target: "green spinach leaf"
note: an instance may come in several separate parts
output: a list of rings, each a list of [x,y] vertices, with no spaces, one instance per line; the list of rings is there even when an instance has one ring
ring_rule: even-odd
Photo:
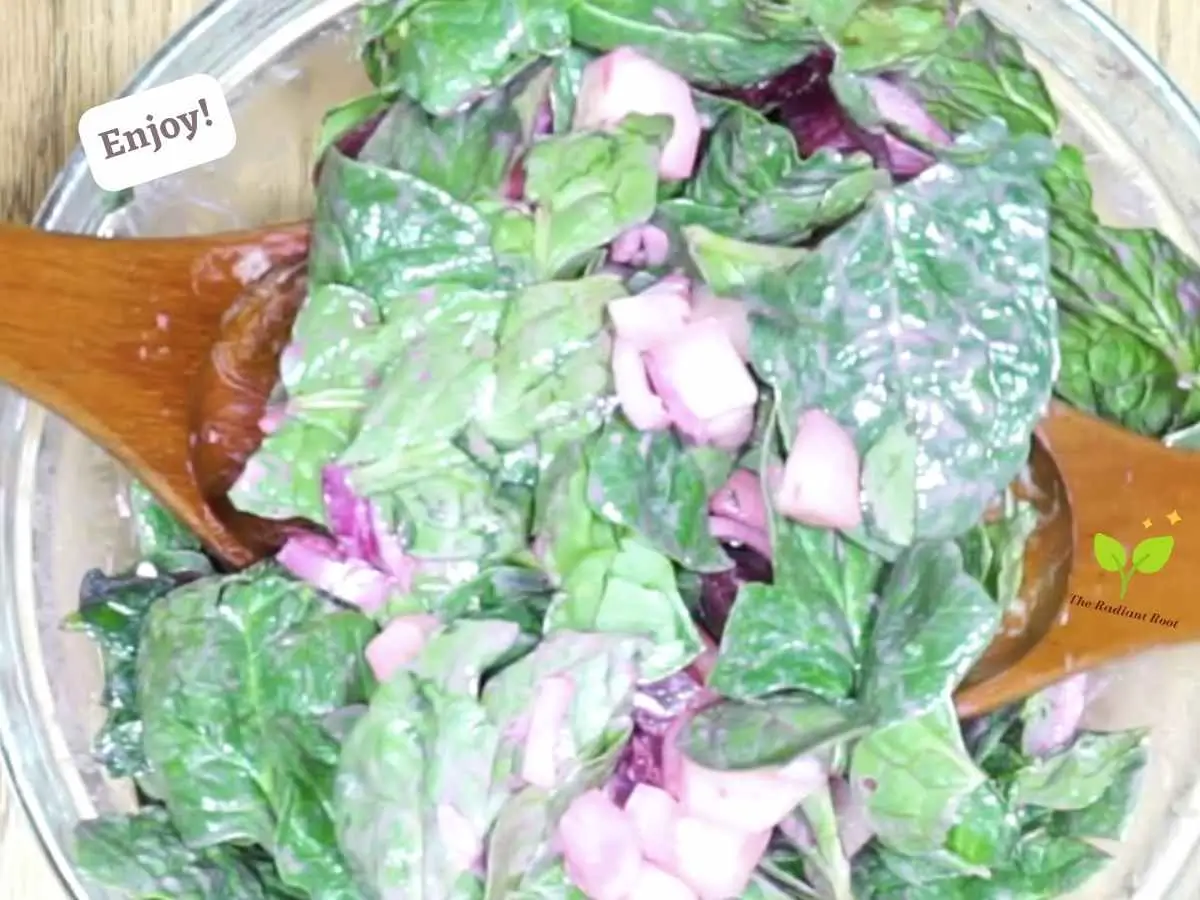
[[[229,846],[194,849],[185,844],[162,807],[150,806],[131,816],[115,816],[81,822],[75,830],[73,859],[86,879],[130,897],[146,898],[169,897],[175,900],[274,900],[292,895],[277,889],[278,876],[248,853]]]
[[[650,647],[648,642],[636,635],[563,631],[550,633],[531,653],[513,663],[487,682],[482,695],[482,702],[491,720],[506,728],[526,714],[540,683],[552,677],[565,676],[573,683],[570,706],[561,726],[564,745],[575,748],[575,761],[592,759],[609,746],[613,732],[626,733],[631,726],[632,700],[642,661]],[[513,745],[512,752],[520,754],[521,749]]]
[[[493,388],[496,333],[506,306],[506,296],[499,292],[474,290],[448,282],[407,297],[396,309],[385,342],[390,348],[394,361],[383,371],[366,407],[356,435],[337,462],[355,469],[350,476],[351,483],[362,493],[376,493],[386,489],[394,479],[403,479],[414,467],[413,453],[422,458],[429,448],[444,444],[484,413]]]
[[[571,883],[562,864],[558,863],[533,876],[523,879],[517,890],[506,895],[509,900],[587,900],[587,896]]]
[[[588,498],[589,475],[584,446],[580,444],[565,446],[553,457],[538,485],[535,500],[534,528],[539,556],[550,574],[561,580],[593,552],[618,549],[620,530],[594,512]]]
[[[493,769],[502,733],[475,696],[445,688],[404,670],[383,685],[346,740],[339,763],[334,802],[338,841],[360,881],[375,896],[403,895],[422,898],[458,898],[474,878],[472,864],[507,792],[502,780],[506,772]]]
[[[497,335],[498,347],[495,357],[495,375],[486,409],[480,411],[480,426],[483,433],[500,447],[515,447],[537,437],[540,453],[551,455],[564,443],[583,438],[600,426],[611,405],[610,362],[611,344],[605,325],[606,303],[626,294],[620,279],[613,276],[599,275],[577,280],[533,285],[512,297]]]
[[[1143,753],[1144,736],[1139,730],[1109,733],[1084,733],[1078,736],[1070,747],[1044,759],[1033,760],[1016,774],[1012,789],[1014,802],[1064,810],[1082,810],[1097,802],[1115,781],[1134,755]]]
[[[899,852],[917,854],[941,850],[955,822],[961,805],[987,779],[967,754],[951,701],[947,698],[920,715],[899,721],[870,733],[856,744],[851,754],[850,773],[851,788],[865,808],[877,837],[884,845]]]
[[[816,407],[839,411],[863,453],[899,423],[921,440],[916,538],[956,537],[976,523],[993,496],[1013,479],[1027,459],[1029,436],[1050,395],[1056,355],[1057,314],[1049,289],[1047,197],[1039,176],[1051,159],[1048,141],[1027,137],[996,143],[987,160],[977,165],[938,164],[911,182],[876,197],[860,215],[825,239],[806,260],[785,272],[767,275],[751,293],[760,308],[752,317],[751,359],[758,374],[776,389],[786,436],[803,411]]]
[[[129,490],[129,502],[139,554],[143,558],[159,557],[184,551],[198,552],[202,550],[200,541],[178,518],[161,504],[141,482],[133,481]]]
[[[317,200],[308,265],[312,284],[334,283],[352,287],[383,304],[398,295],[408,295],[421,288],[440,283],[453,282],[483,290],[494,289],[500,279],[491,244],[492,230],[483,212],[411,173],[353,160],[333,149],[325,158],[317,189]]]
[[[476,97],[503,84],[541,56],[553,56],[568,47],[571,36],[565,1],[559,0],[524,0],[518,4],[497,0],[374,0],[363,9],[365,67],[373,83],[384,93],[403,91],[435,115],[449,114]]]
[[[1110,782],[1098,799],[1083,808],[1059,811],[1054,814],[1051,827],[1055,833],[1082,838],[1096,838],[1121,841],[1128,826],[1148,759],[1147,747],[1144,741],[1132,746],[1122,755]]]
[[[1005,121],[1011,133],[1053,136],[1058,130],[1059,116],[1041,76],[1026,60],[1020,42],[999,28],[983,12],[971,11],[961,16],[948,38],[933,54],[913,66],[902,83],[910,90],[936,120],[952,133],[969,132],[985,119],[996,116]]]
[[[404,97],[398,98],[382,118],[358,155],[359,160],[391,170],[404,171],[448,193],[458,200],[469,203],[500,199],[516,162],[532,138],[532,119],[524,114],[520,103],[529,101],[523,94],[545,92],[547,79],[522,77],[504,90],[492,94],[453,115],[435,117]]]
[[[273,564],[262,564],[237,575],[201,579],[173,591],[150,608],[139,653],[137,693],[144,724],[143,748],[173,822],[186,842],[195,848],[245,840],[266,847],[280,864],[283,881],[315,898],[350,898],[356,894],[337,848],[328,808],[333,775],[328,746],[333,739],[320,728],[324,715],[366,699],[374,684],[362,654],[376,628],[367,617],[338,608],[317,591],[282,574]]]
[[[842,538],[836,531],[805,526],[777,517],[774,527],[774,584],[747,584],[742,587],[724,630],[717,661],[708,684],[722,695],[748,700],[792,689],[806,690],[832,702],[849,696],[856,684],[862,637],[882,567],[881,559]]]
[[[957,10],[956,0],[857,0],[850,3],[812,4],[814,17],[838,54],[838,65],[846,71],[879,71],[926,59],[943,45],[952,34],[949,22]]]
[[[571,33],[575,42],[603,51],[630,45],[690,81],[710,85],[750,85],[786,69],[819,47],[820,35],[807,29],[778,40],[757,25],[742,3],[714,4],[696,0],[667,0],[663,3],[640,0],[578,0],[570,9]]]
[[[639,432],[620,416],[615,416],[590,443],[587,450],[588,482],[587,496],[594,512],[617,525],[633,531],[654,547],[687,569],[700,572],[725,571],[732,565],[708,527],[708,487],[699,465],[673,432]]]
[[[893,721],[937,708],[964,677],[991,641],[1000,621],[1000,609],[979,582],[964,572],[961,552],[954,542],[916,544],[898,559],[885,580],[864,661],[864,696],[883,721]]]
[[[478,576],[457,586],[439,597],[433,610],[445,621],[470,618],[506,621],[517,625],[523,634],[541,636],[545,617],[554,596],[554,587],[543,571],[523,566],[502,564],[487,568]]]
[[[80,609],[66,620],[66,628],[83,632],[96,643],[102,654],[105,677],[102,701],[108,712],[105,723],[94,739],[92,748],[96,759],[104,765],[113,778],[143,775],[149,768],[142,745],[143,723],[139,707],[137,684],[137,660],[144,624],[151,607],[176,586],[174,579],[161,576],[147,578],[136,575],[109,577],[95,569],[85,574],[80,590]]]
[[[1004,865],[1009,859],[1021,835],[1020,822],[1011,809],[1006,797],[1002,796],[991,782],[981,785],[963,799],[957,808],[957,821],[947,836],[946,849],[960,864],[990,868]]]
[[[706,767],[719,770],[752,769],[787,764],[802,755],[821,751],[858,737],[870,727],[867,711],[854,704],[832,704],[818,697],[793,693],[754,703],[724,700],[703,709],[690,718],[678,738],[679,745],[687,756]]]
[[[1079,409],[1146,436],[1159,437],[1200,417],[1189,409],[1193,391],[1180,385],[1180,375],[1170,359],[1154,345],[1121,325],[1093,316],[1066,312],[1062,316],[1060,333],[1061,367],[1055,390],[1060,397]]]
[[[1200,372],[1200,329],[1195,320],[1200,307],[1200,267],[1164,235],[1153,229],[1122,229],[1102,225],[1091,212],[1056,209],[1051,236],[1055,294],[1064,312],[1063,371],[1058,388],[1068,399],[1145,434],[1159,438],[1170,430],[1190,426],[1200,419],[1200,407],[1191,401]],[[1129,373],[1124,385],[1118,380],[1123,373]]]
[[[489,840],[487,884],[484,900],[506,900],[531,894],[535,898],[546,896],[547,900],[571,900],[585,897],[571,886],[559,861],[555,859],[553,836],[558,823],[575,798],[587,790],[601,788],[612,775],[630,734],[622,726],[610,730],[602,743],[596,745],[590,755],[577,760],[566,779],[554,790],[548,791],[532,786],[526,787],[507,801],[501,811]]]
[[[999,507],[957,541],[963,554],[965,571],[980,582],[997,602],[1002,610],[1008,610],[1017,601],[1024,574],[1024,556],[1027,543],[1037,527],[1039,515],[1037,508],[1029,501],[1019,498],[1010,489],[1005,491]]]
[[[749,287],[770,271],[794,266],[804,259],[807,253],[804,249],[746,242],[726,237],[700,225],[690,225],[681,229],[690,259],[704,281],[714,293],[737,296],[744,289]]]
[[[888,186],[888,174],[874,168],[870,157],[861,153],[846,155],[825,148],[803,159],[791,132],[747,107],[737,106],[725,114],[717,124],[696,176],[688,184],[682,197],[663,203],[657,214],[666,222],[680,226],[701,225],[728,237],[769,244],[796,244],[821,227],[841,221],[856,212],[876,190]]]
[[[677,586],[675,570],[670,560],[635,537],[621,537],[617,548],[601,548],[584,557],[564,577],[560,591],[547,613],[545,627],[547,631],[589,631],[642,636],[652,640],[653,645],[642,665],[645,678],[654,680],[665,677],[685,667],[702,652],[704,643]]]
[[[670,136],[672,125],[669,117],[629,115],[613,133],[594,131],[570,132],[542,140],[530,151],[525,162],[525,198],[535,206],[531,214],[509,209],[497,218],[498,243],[505,259],[525,260],[526,279],[537,282],[578,277],[603,247],[628,228],[649,221],[655,210],[658,193],[658,163],[661,150]]]
[[[844,851],[838,829],[837,815],[828,783],[802,801],[800,809],[814,841],[810,848],[799,848],[799,852],[805,859],[805,873],[809,882],[817,885],[822,897],[832,900],[853,900],[850,865]]]

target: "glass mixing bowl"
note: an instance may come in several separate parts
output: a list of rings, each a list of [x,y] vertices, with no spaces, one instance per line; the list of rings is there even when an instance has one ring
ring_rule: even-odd
[[[89,567],[117,568],[131,561],[132,537],[125,500],[127,476],[78,432],[12,392],[0,390],[0,740],[16,795],[68,891],[80,898],[104,896],[86,889],[73,872],[67,849],[76,821],[133,804],[130,786],[107,780],[89,756],[90,739],[102,721],[99,655],[83,636],[62,632],[58,624],[76,606],[79,581]],[[132,202],[114,213],[112,199],[95,187],[79,151],[71,158],[36,221],[52,230],[147,235],[198,233],[290,220],[306,215],[312,202],[309,180],[313,137],[324,110],[367,89],[356,55],[354,0],[222,0],[210,6],[142,70],[129,91],[144,89],[198,72],[209,72],[223,83],[237,120],[238,146],[225,160],[136,189]],[[1156,224],[1194,254],[1200,230],[1200,117],[1168,79],[1116,26],[1082,0],[981,0],[979,6],[1021,39],[1047,78],[1068,123],[1069,138],[1087,150],[1103,216],[1119,224]],[[1161,900],[1200,896],[1200,853],[1187,871],[1200,837],[1200,716],[1186,712],[1200,703],[1200,647],[1179,647],[1121,663],[1100,674],[1087,714],[1090,728],[1149,727],[1152,756],[1129,838],[1115,849],[1114,863],[1075,898]]]

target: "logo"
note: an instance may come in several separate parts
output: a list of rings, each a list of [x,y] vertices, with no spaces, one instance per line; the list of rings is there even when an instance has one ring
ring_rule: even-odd
[[[1102,533],[1095,533],[1093,541],[1093,553],[1102,570],[1119,574],[1121,580],[1120,599],[1124,600],[1134,574],[1152,575],[1161,571],[1170,560],[1175,546],[1174,537],[1167,535],[1145,538],[1134,546],[1132,553],[1127,554],[1126,547],[1112,536]],[[1182,519],[1174,509],[1167,517],[1173,526]],[[1153,523],[1149,518],[1142,522],[1143,528],[1149,528]]]

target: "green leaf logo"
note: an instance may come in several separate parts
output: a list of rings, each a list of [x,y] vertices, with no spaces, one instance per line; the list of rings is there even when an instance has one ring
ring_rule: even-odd
[[[1122,544],[1110,536],[1103,533],[1096,533],[1093,540],[1094,555],[1101,568],[1110,572],[1121,572],[1125,569],[1127,562],[1126,551]],[[1170,554],[1169,547],[1166,555]]]
[[[1125,598],[1130,582],[1135,573],[1154,574],[1162,570],[1170,559],[1174,548],[1174,538],[1170,536],[1160,536],[1148,538],[1137,544],[1133,551],[1131,561],[1127,556],[1124,546],[1112,537],[1103,533],[1095,533],[1093,541],[1093,551],[1098,564],[1106,571],[1119,573],[1121,581],[1120,598]]]
[[[1161,571],[1170,559],[1174,548],[1174,538],[1170,536],[1159,536],[1145,539],[1134,548],[1132,555],[1132,566],[1135,571],[1142,574],[1153,574]]]

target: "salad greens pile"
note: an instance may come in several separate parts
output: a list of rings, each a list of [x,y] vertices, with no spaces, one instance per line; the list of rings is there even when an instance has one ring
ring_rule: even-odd
[[[264,517],[309,519],[276,557],[240,572],[217,571],[194,538],[138,486],[132,498],[142,558],[129,572],[87,575],[70,627],[89,633],[104,654],[108,716],[94,751],[112,776],[136,781],[142,809],[80,824],[74,858],[90,881],[132,898],[352,900],[870,900],[1037,900],[1073,890],[1101,868],[1128,820],[1146,758],[1145,734],[1080,729],[1087,680],[1077,675],[1022,704],[960,723],[951,698],[1020,597],[1024,549],[1040,511],[1022,485],[1034,426],[1053,395],[1140,434],[1189,447],[1200,432],[1200,268],[1158,231],[1108,226],[1096,217],[1082,151],[1057,141],[1059,114],[1018,44],[977,11],[960,15],[953,0],[737,0],[372,0],[361,10],[371,94],[329,111],[321,133],[308,286],[256,451],[230,495],[239,508]]]

